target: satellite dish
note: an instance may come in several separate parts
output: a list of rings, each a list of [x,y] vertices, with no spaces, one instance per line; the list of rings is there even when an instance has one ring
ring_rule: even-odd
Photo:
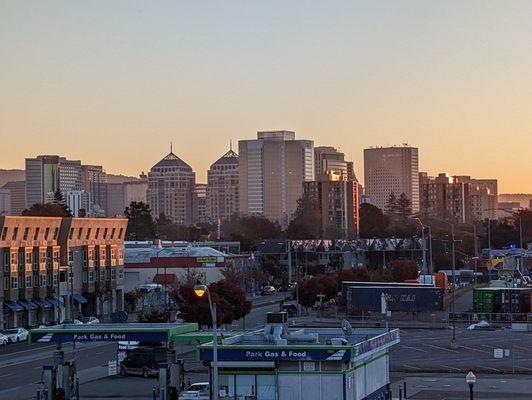
[[[353,333],[353,328],[349,321],[348,321],[345,319],[343,319],[341,325],[343,331],[346,336],[351,336]]]

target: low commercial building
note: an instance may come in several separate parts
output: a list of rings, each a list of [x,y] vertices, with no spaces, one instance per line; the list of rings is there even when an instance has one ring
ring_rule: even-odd
[[[123,310],[123,241],[127,224],[127,219],[107,219],[9,216],[0,216],[0,306],[3,310],[0,314],[0,329],[54,323],[84,315],[95,315],[104,316],[114,312]]]
[[[232,400],[248,398],[258,400],[373,400],[390,398],[389,349],[400,341],[399,329],[390,330],[366,328],[353,329],[346,323],[343,328],[317,328],[289,329],[283,322],[282,313],[268,315],[268,321],[263,330],[223,339],[218,347],[219,393],[222,399]],[[213,354],[212,342],[198,346],[198,356],[200,360],[208,363],[212,378]]]

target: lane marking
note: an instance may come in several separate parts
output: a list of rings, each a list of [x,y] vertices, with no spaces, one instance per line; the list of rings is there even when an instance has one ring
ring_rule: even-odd
[[[445,365],[442,364],[439,366],[450,369],[457,371],[460,371],[460,369],[458,368]]]
[[[455,350],[449,349],[442,347],[430,344],[426,344],[424,345],[428,346],[438,349],[443,350],[454,353],[459,353],[459,352]]]
[[[483,350],[477,349],[472,347],[464,346],[459,346],[459,347],[467,349],[474,351],[482,352],[483,353],[488,354],[492,354],[491,352]]]
[[[429,351],[421,349],[405,345],[401,344],[398,346],[410,349],[421,352],[427,353]]]
[[[3,375],[0,375],[0,378],[8,377],[12,375],[13,374],[7,374]]]

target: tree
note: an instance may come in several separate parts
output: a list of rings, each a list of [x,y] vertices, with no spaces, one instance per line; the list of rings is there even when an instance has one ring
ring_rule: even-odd
[[[288,237],[292,239],[316,239],[321,238],[323,233],[321,223],[321,214],[317,202],[309,195],[306,194],[297,201],[297,208],[289,225],[286,232]]]
[[[399,216],[404,219],[409,218],[412,214],[412,207],[411,202],[408,198],[405,193],[401,193],[401,194],[396,204],[396,211],[398,215]]]
[[[225,221],[222,227],[224,238],[241,242],[242,250],[250,250],[253,242],[257,240],[269,239],[282,237],[282,233],[280,225],[278,223],[261,216],[243,216],[239,218],[234,218],[229,221]]]
[[[386,237],[389,218],[377,207],[368,203],[363,203],[360,207],[359,212],[360,236],[363,238]]]
[[[225,280],[221,280],[210,285],[208,289],[215,293],[226,302],[228,307],[225,311],[226,319],[228,324],[235,320],[238,320],[246,316],[251,310],[251,302],[246,299],[246,294],[239,286]]]
[[[339,289],[338,282],[334,276],[319,275],[309,279],[303,280],[298,283],[298,287],[296,289],[299,294],[299,304],[306,308],[312,307],[315,303],[318,294],[324,294],[323,301],[328,301],[336,297]]]
[[[159,238],[162,240],[169,240],[173,241],[180,240],[189,240],[189,233],[187,227],[180,225],[176,224],[169,219],[164,213],[161,213],[155,221],[155,228],[158,239]]]
[[[36,216],[59,217],[70,217],[73,215],[65,213],[65,209],[58,204],[50,203],[42,204],[36,203],[28,209],[23,210],[21,214],[24,216]]]
[[[61,207],[63,210],[64,215],[68,217],[72,217],[72,213],[65,201],[62,193],[58,188],[54,194],[54,200],[51,202]]]
[[[340,286],[342,282],[346,281],[363,282],[367,282],[371,281],[371,277],[367,269],[363,268],[351,268],[349,269],[344,269],[339,271],[337,278]]]
[[[401,260],[392,260],[390,264],[391,266],[391,273],[395,282],[403,282],[407,280],[413,279],[417,279],[419,275],[419,270],[417,264],[412,260],[405,259]]]
[[[156,237],[155,226],[151,213],[150,206],[142,202],[137,202],[133,201],[125,210],[125,215],[129,220],[126,233],[127,240],[142,240],[153,239]]]
[[[388,198],[386,206],[386,214],[390,215],[394,215],[397,213],[398,209],[398,201],[396,196],[394,192],[391,192]]]

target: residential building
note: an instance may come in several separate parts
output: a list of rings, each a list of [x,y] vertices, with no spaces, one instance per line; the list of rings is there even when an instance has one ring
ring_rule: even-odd
[[[107,316],[112,312],[123,310],[123,242],[128,220],[122,219],[0,216],[0,305],[3,311],[0,315],[0,329],[43,324],[58,323],[79,315],[100,315]]]
[[[204,223],[208,221],[207,216],[207,202],[206,198],[207,194],[207,184],[196,183],[194,189],[194,223]]]
[[[10,181],[3,185],[1,189],[6,189],[10,191],[10,215],[20,215],[26,207],[26,188],[25,181]]]
[[[82,189],[85,193],[89,194],[92,200],[92,204],[89,208],[93,209],[87,216],[105,215],[107,207],[107,175],[102,166],[90,165],[82,165]]]
[[[473,218],[477,220],[493,219],[497,219],[498,197],[498,181],[495,179],[476,179],[469,176],[456,176],[457,181],[469,183],[472,187],[471,194],[472,192],[473,214]]]
[[[66,158],[54,155],[41,155],[34,158],[28,158],[25,160],[26,204],[27,209],[38,202],[40,204],[52,201],[55,192],[59,190],[64,194],[69,191],[78,190],[82,190],[82,174],[81,161],[77,160],[67,160]]]
[[[314,145],[312,140],[295,140],[295,132],[289,131],[265,131],[257,133],[257,140],[239,140],[239,210],[241,214],[260,215],[280,223],[284,226],[288,224],[297,207],[297,200],[302,197],[303,182],[314,180]]]
[[[7,214],[7,215],[11,214],[11,191],[8,189],[0,189],[0,215]]]
[[[86,192],[82,190],[77,191],[70,191],[66,192],[65,197],[65,201],[71,212],[74,217],[78,217],[81,216],[86,217],[90,217],[94,216],[93,201],[92,192]]]
[[[430,177],[425,173],[420,173],[420,215],[427,217],[433,217],[452,222],[463,223],[472,221],[472,216],[473,206],[471,202],[471,185],[447,174],[441,173],[436,177]]]
[[[321,216],[321,229],[324,238],[329,239],[355,239],[359,231],[358,192],[358,182],[348,180],[346,175],[341,171],[329,171],[317,177],[320,180],[304,183],[304,194],[313,199],[318,206]]]
[[[194,204],[195,174],[191,167],[177,156],[171,151],[168,155],[152,167],[148,175],[148,182],[147,199],[152,211],[154,218],[157,218],[162,212],[176,224],[191,225],[194,223]]]
[[[365,191],[365,195],[373,201],[373,204],[383,210],[385,210],[390,194],[394,193],[398,198],[403,192],[411,202],[412,209],[412,213],[416,213],[420,211],[419,190],[419,168],[418,149],[407,145],[402,146],[390,147],[378,147],[366,149],[364,151]]]
[[[239,162],[238,155],[231,149],[210,166],[207,175],[206,210],[207,218],[210,222],[215,223],[222,221],[230,220],[233,215],[238,214],[239,210]]]

